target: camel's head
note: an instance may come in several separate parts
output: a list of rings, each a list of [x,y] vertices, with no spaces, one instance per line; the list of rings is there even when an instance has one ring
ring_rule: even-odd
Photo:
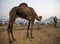
[[[42,19],[42,16],[39,16],[39,21],[43,20]]]

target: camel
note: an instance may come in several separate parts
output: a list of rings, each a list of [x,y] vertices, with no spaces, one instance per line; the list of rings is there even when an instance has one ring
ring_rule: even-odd
[[[8,34],[9,43],[11,43],[16,40],[13,35],[13,25],[15,21],[15,19],[19,17],[20,18],[25,19],[29,21],[28,24],[27,32],[26,36],[28,39],[29,35],[29,29],[30,25],[31,27],[30,33],[32,39],[33,38],[32,33],[32,29],[34,21],[36,18],[39,22],[42,18],[42,16],[40,16],[38,17],[36,13],[32,7],[27,7],[29,6],[25,3],[21,3],[20,5],[12,8],[9,14],[9,22],[7,30]],[[12,37],[12,41],[11,39]],[[11,36],[10,37],[10,35],[11,35]]]
[[[54,18],[54,26],[56,29],[57,25],[57,20],[58,20],[56,16]]]

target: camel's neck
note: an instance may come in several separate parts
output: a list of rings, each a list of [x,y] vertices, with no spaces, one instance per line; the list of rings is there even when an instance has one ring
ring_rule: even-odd
[[[33,8],[29,7],[32,13],[36,20],[37,19],[39,22],[41,20],[37,15]]]

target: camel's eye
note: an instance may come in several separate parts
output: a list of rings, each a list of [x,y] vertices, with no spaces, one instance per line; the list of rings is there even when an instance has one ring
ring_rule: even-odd
[[[42,16],[39,17],[42,18]]]

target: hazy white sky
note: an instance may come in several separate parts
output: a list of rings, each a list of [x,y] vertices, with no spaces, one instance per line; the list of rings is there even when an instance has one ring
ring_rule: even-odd
[[[40,15],[43,16],[43,19],[49,18],[51,16],[58,16],[56,17],[60,18],[60,0],[0,0],[0,18],[4,18],[5,19],[9,18],[9,12],[11,9],[12,8],[15,6],[18,6],[19,4],[24,2],[28,4],[29,7],[30,5],[33,9],[34,7],[34,9],[39,17]]]

